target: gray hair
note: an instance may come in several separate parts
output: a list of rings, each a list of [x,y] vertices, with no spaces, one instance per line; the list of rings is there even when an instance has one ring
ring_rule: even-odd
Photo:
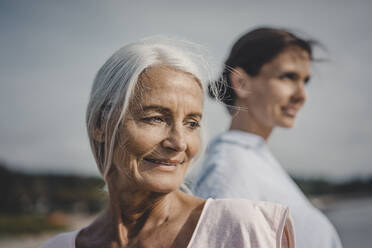
[[[91,92],[86,114],[86,122],[90,144],[99,170],[105,181],[111,166],[114,146],[119,124],[126,112],[132,95],[141,73],[147,68],[157,65],[162,65],[174,68],[191,74],[201,83],[202,87],[212,80],[212,71],[205,52],[200,46],[190,42],[178,39],[157,36],[144,39],[137,42],[126,45],[114,53],[104,64],[100,69],[95,77]],[[199,158],[205,147],[204,140],[204,132],[201,131],[201,148],[198,153],[193,162]],[[104,140],[98,143],[95,137],[95,133],[98,129],[102,131]]]

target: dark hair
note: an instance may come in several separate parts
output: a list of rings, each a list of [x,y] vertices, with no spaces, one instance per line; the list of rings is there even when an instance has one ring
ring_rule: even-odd
[[[229,57],[227,58],[223,72],[218,82],[218,92],[216,92],[209,90],[210,97],[219,99],[225,103],[229,111],[234,104],[236,99],[236,95],[231,85],[230,79],[229,75],[234,68],[239,67],[245,70],[245,72],[251,76],[255,76],[258,75],[263,65],[269,62],[273,59],[286,48],[292,46],[297,46],[303,49],[308,53],[311,60],[313,60],[312,51],[312,46],[318,42],[311,40],[306,40],[298,37],[292,33],[284,29],[280,29],[263,27],[255,29],[245,34],[236,41],[231,50]]]

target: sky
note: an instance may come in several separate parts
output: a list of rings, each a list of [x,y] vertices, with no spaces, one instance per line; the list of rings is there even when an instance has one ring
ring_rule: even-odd
[[[344,0],[282,1],[269,0],[195,1],[160,0],[154,1],[102,1],[98,0],[74,1],[35,1],[0,0],[0,159],[12,168],[31,172],[74,173],[88,175],[98,175],[87,137],[84,117],[90,89],[95,74],[108,57],[121,46],[148,36],[160,34],[181,37],[203,45],[214,58],[217,70],[222,69],[222,65],[234,41],[243,33],[258,26],[270,26],[288,28],[307,38],[315,38],[327,48],[316,50],[314,55],[328,60],[314,63],[312,79],[307,89],[308,99],[292,129],[276,129],[269,142],[273,152],[284,167],[292,174],[302,177],[320,177],[336,180],[347,180],[351,178],[372,176],[372,110],[370,70],[372,51],[370,45],[372,41],[371,20],[372,1],[364,0],[348,1]],[[207,100],[206,105],[207,130],[210,138],[225,130],[229,124],[230,118],[221,104]]]

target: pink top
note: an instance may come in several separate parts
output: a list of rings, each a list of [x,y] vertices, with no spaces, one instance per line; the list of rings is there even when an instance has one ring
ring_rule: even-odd
[[[201,248],[205,247],[212,248],[228,247],[239,248],[256,248],[260,247],[267,248],[281,248],[279,247],[291,248],[295,247],[294,234],[292,221],[290,217],[288,208],[281,205],[267,202],[251,201],[244,199],[208,199],[205,205],[195,230],[189,243],[187,248]],[[40,248],[75,248],[75,243],[76,237],[81,229],[72,232],[59,234],[45,244]]]

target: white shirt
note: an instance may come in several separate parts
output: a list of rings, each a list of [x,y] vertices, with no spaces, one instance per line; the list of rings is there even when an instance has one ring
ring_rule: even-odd
[[[270,201],[280,203],[289,206],[293,219],[296,232],[296,243],[298,247],[331,248],[338,248],[342,247],[340,240],[334,228],[325,216],[310,203],[298,187],[276,160],[269,150],[262,137],[249,133],[235,130],[233,131],[228,131],[217,137],[208,147],[203,164],[194,168],[189,174],[185,182],[193,193],[197,196],[205,198],[244,198],[252,200]]]

